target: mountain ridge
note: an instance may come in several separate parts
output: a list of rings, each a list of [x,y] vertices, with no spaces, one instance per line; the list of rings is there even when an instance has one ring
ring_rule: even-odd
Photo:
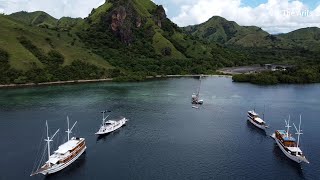
[[[6,53],[4,62],[9,63],[11,69],[6,65],[5,73],[15,70],[21,71],[11,78],[7,78],[5,82],[20,81],[34,82],[32,78],[26,75],[30,71],[39,71],[44,74],[44,78],[36,80],[40,82],[58,80],[68,80],[69,77],[61,75],[62,72],[71,71],[78,75],[70,77],[85,79],[85,75],[89,78],[110,77],[134,77],[133,79],[160,74],[185,74],[189,73],[196,74],[214,73],[219,68],[227,66],[234,66],[269,63],[275,62],[280,63],[297,63],[311,61],[315,61],[313,56],[317,49],[314,45],[318,43],[318,29],[310,29],[298,31],[291,34],[272,35],[255,26],[240,26],[235,22],[229,21],[221,17],[212,17],[206,22],[199,25],[180,28],[168,18],[162,5],[157,5],[149,0],[109,0],[100,6],[93,9],[87,18],[76,18],[64,17],[57,19],[44,12],[39,11],[33,12],[19,12],[8,15],[0,15],[0,23],[5,25],[0,27],[0,49]],[[307,37],[300,35],[305,32],[312,34]],[[81,73],[86,66],[89,70],[85,74]],[[302,44],[296,47],[296,41]]]
[[[189,26],[182,28],[185,32],[193,35],[210,42],[214,42],[225,45],[232,45],[246,47],[255,47],[278,48],[288,49],[299,48],[306,48],[311,50],[316,51],[320,50],[319,48],[313,48],[319,45],[320,28],[316,27],[311,27],[298,29],[288,33],[284,33],[275,35],[269,33],[256,26],[241,26],[233,21],[229,21],[224,18],[218,16],[214,16],[207,21],[198,25]],[[300,45],[295,42],[300,39],[299,43],[303,43],[308,40],[308,44],[304,44]],[[310,37],[307,39],[304,37]]]

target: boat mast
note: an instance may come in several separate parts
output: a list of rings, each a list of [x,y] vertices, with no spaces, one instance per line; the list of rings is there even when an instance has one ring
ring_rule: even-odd
[[[289,130],[291,126],[290,125],[290,114],[289,116],[288,123],[285,119],[286,123],[286,126],[284,127],[287,127],[287,134],[286,134],[288,138],[289,136]]]
[[[48,160],[50,157],[50,141],[51,141],[53,140],[50,140],[49,135],[48,128],[48,124],[46,120],[47,134],[47,139],[45,141],[47,142],[48,150]],[[50,162],[49,165],[50,167]]]
[[[263,119],[264,121],[265,119],[265,104],[264,106]]]
[[[299,147],[300,139],[300,135],[304,134],[301,132],[301,114],[300,117],[299,129],[298,130],[293,122],[293,124],[297,132],[298,133],[294,133],[298,135],[297,147]]]
[[[201,74],[199,79],[200,83],[198,88],[197,97],[199,97],[201,85],[201,80],[202,76]]]
[[[72,132],[73,127],[74,128],[77,123],[77,121],[75,122],[71,129],[69,129],[69,118],[67,115],[67,119],[68,129],[66,132],[68,135],[68,142],[70,139],[70,135]]]
[[[106,118],[105,115],[106,112],[112,112],[110,111],[104,110],[106,111],[101,111],[102,114],[103,112],[103,117],[102,126],[104,126],[105,122],[105,120],[110,116],[109,114]]]
[[[102,111],[103,117],[102,125],[104,125],[105,118],[104,115],[106,112],[107,111]]]
[[[47,139],[44,140],[47,142],[48,150],[48,161],[50,158],[50,142],[52,141],[54,140],[52,140],[59,131],[59,129],[56,131],[54,135],[53,135],[50,139],[49,134],[48,124],[46,120],[47,134]],[[48,163],[48,164],[50,168],[50,163]]]

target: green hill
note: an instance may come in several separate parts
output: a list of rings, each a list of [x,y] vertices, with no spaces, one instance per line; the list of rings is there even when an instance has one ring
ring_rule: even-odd
[[[113,68],[109,63],[99,56],[88,50],[78,37],[73,32],[58,31],[53,29],[53,24],[49,29],[49,26],[42,26],[45,22],[46,24],[50,21],[36,22],[36,15],[45,14],[40,12],[30,13],[30,16],[24,12],[20,13],[15,13],[14,18],[11,16],[0,15],[0,51],[9,56],[2,62],[0,84],[15,83],[36,82],[55,81],[60,80],[79,79],[86,78],[84,75],[80,76],[76,76],[77,73],[81,74],[82,69],[76,69],[75,66],[81,66],[90,68],[97,67],[87,72],[87,79],[91,77],[88,74],[96,72],[96,70],[100,71],[104,69],[105,73],[100,73],[100,75],[107,74],[109,68]],[[75,74],[74,76],[68,75],[65,71]],[[92,78],[97,78],[97,75],[92,74]],[[61,74],[67,74],[65,76]]]
[[[214,73],[219,68],[229,66],[235,66],[264,63],[288,63],[292,64],[318,62],[319,40],[319,28],[302,29],[291,33],[279,35],[271,35],[259,28],[254,26],[244,27],[220,17],[213,17],[206,22],[198,25],[181,28],[168,19],[163,6],[157,5],[150,0],[109,0],[92,11],[85,19],[65,17],[56,19],[44,12],[19,12],[8,15],[0,15],[0,84],[53,81],[62,80],[92,79],[108,77],[114,77],[118,80],[140,80],[150,75],[169,74],[207,74]]]
[[[198,25],[185,27],[184,30],[187,33],[191,34],[200,38],[201,39],[206,40],[210,42],[216,42],[221,44],[234,45],[239,45],[245,47],[266,46],[272,42],[268,39],[268,33],[264,31],[260,28],[253,26],[240,26],[236,23],[232,21],[229,21],[223,18],[218,16],[214,16],[204,23]]]
[[[71,33],[65,32],[55,31],[50,29],[44,28],[40,28],[36,26],[32,26],[26,25],[17,21],[12,20],[6,16],[0,15],[0,48],[7,51],[10,56],[10,63],[13,68],[20,70],[27,70],[31,68],[34,63],[39,67],[43,67],[43,63],[42,63],[27,49],[19,42],[18,37],[23,36],[30,40],[36,46],[42,49],[46,53],[53,49],[59,51],[65,58],[64,65],[69,65],[75,60],[85,60],[92,64],[97,65],[104,68],[109,68],[110,66],[107,62],[100,57],[92,53],[85,48],[84,49],[84,44],[80,41],[76,35]]]
[[[264,31],[260,28],[255,26],[239,26],[236,22],[230,21],[218,16],[214,16],[207,21],[201,24],[192,26],[188,26],[183,28],[184,32],[195,36],[203,40],[229,46],[235,46],[247,48],[267,48],[271,49],[275,48],[279,49],[303,49],[313,51],[320,51],[319,45],[320,29],[315,27],[313,28],[305,28],[294,31],[286,34],[274,35],[268,33]]]
[[[23,11],[21,12],[14,13],[8,16],[10,18],[17,21],[24,23],[28,25],[31,25],[43,27],[47,27],[51,28],[56,27],[57,21],[59,21],[48,14],[44,12],[40,11],[32,12],[30,13]]]
[[[305,28],[296,30],[286,34],[281,34],[277,36],[287,40],[290,41],[291,46],[298,46],[304,49],[310,50],[313,51],[320,51],[320,28],[315,27],[311,27],[309,28]]]
[[[213,43],[209,44],[185,33],[176,25],[168,19],[163,6],[154,4],[151,0],[110,0],[93,11],[86,19],[65,17],[58,20],[43,12],[20,12],[0,16],[0,50],[4,55],[3,65],[1,84],[11,83],[39,82],[78,79],[87,79],[107,77],[135,77],[132,79],[140,79],[148,75],[165,74],[204,73],[212,73],[219,67],[243,64],[240,58],[234,53]],[[10,72],[14,74],[9,77]]]

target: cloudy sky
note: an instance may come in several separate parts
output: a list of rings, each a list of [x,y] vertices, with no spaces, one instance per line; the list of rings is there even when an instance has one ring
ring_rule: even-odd
[[[235,21],[241,25],[253,25],[258,26],[271,33],[279,33],[288,32],[299,28],[308,27],[320,27],[320,0],[153,0],[155,3],[164,5],[168,15],[171,20],[181,26],[197,24],[204,22],[214,15],[221,16],[229,20]],[[0,0],[0,13],[10,14],[10,13],[23,10],[26,11],[32,11],[41,10],[46,12],[57,18],[64,16],[77,17],[86,17],[92,9],[104,3],[105,0]]]

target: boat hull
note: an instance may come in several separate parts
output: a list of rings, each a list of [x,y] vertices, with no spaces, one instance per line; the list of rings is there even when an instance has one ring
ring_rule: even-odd
[[[59,166],[54,166],[51,168],[41,172],[41,174],[46,175],[52,174],[62,170],[67,167],[80,157],[85,151],[87,147],[85,146],[82,151],[79,151],[81,152],[76,155],[78,156],[76,156],[72,159],[66,163],[62,164]]]
[[[277,145],[286,156],[290,159],[298,163],[300,163],[304,162],[309,163],[306,158],[299,156],[295,156],[286,151],[280,141],[276,138],[275,134],[274,132],[271,136],[275,141]]]
[[[253,124],[255,126],[263,130],[267,129],[267,126],[263,125],[260,125],[258,124],[250,118],[249,119],[249,116],[247,120]]]
[[[203,100],[192,100],[192,104],[196,104],[201,105],[204,103]]]
[[[112,132],[115,131],[125,125],[127,121],[128,120],[124,118],[124,119],[118,121],[119,123],[115,126],[111,128],[107,128],[101,127],[99,131],[96,133],[94,134],[99,135],[104,135]]]

